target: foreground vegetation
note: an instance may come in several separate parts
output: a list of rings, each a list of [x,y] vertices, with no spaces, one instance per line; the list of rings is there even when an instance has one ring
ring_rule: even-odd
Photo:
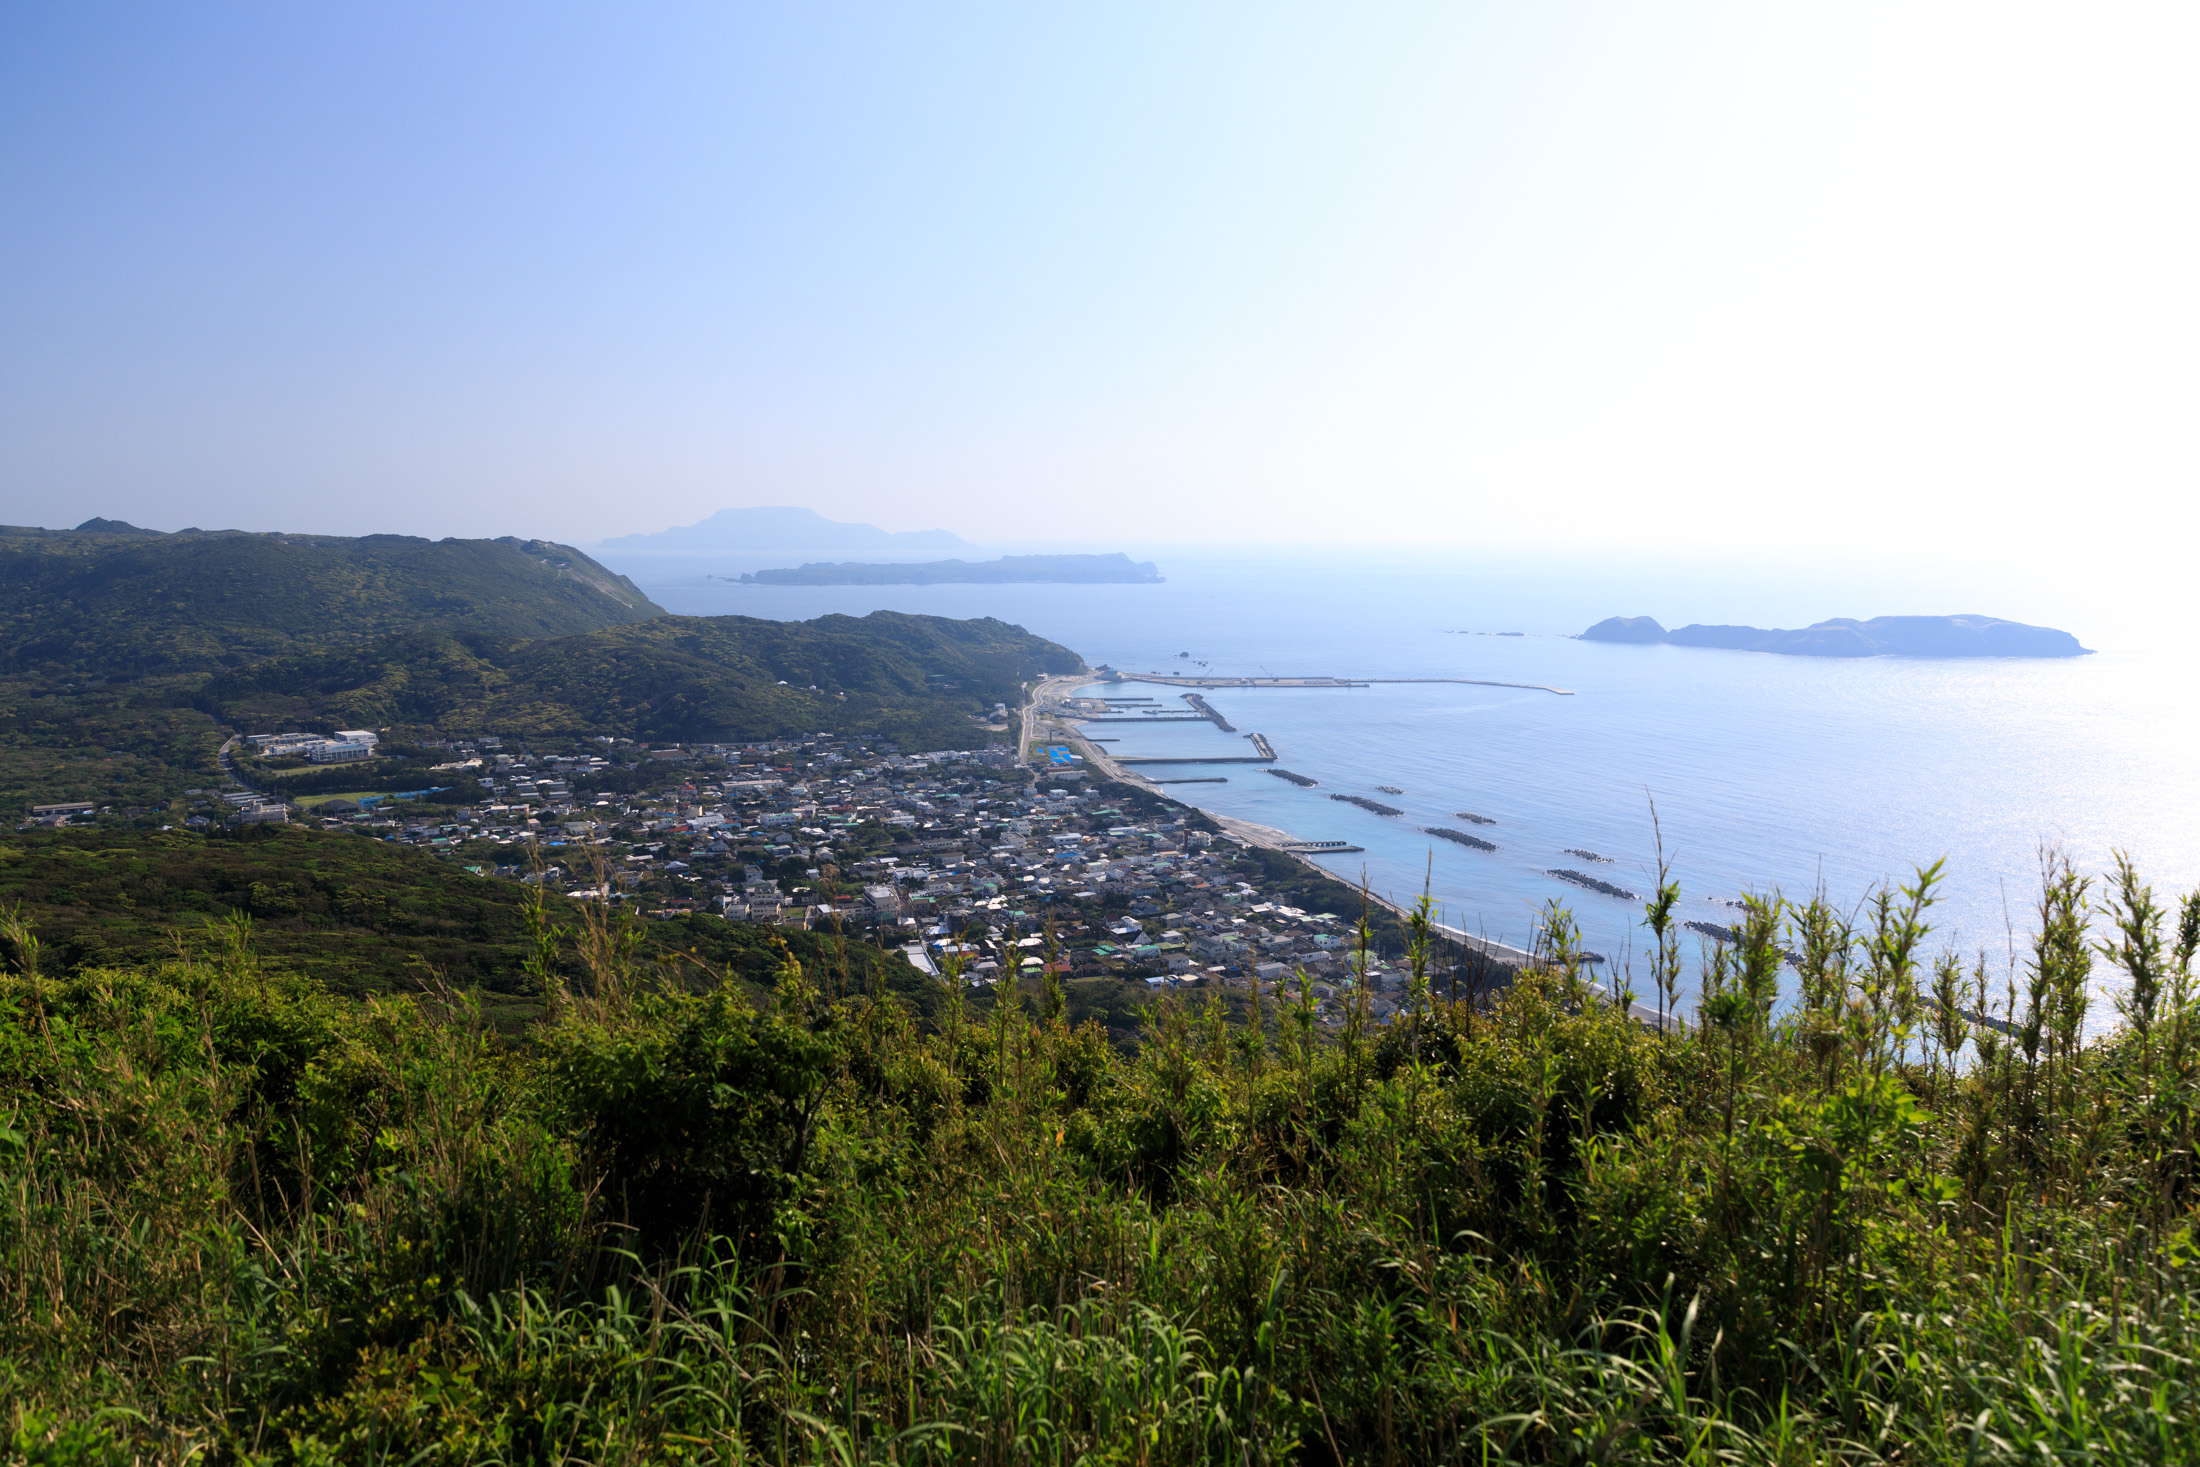
[[[577,931],[586,921],[585,908],[567,897],[468,869],[450,858],[354,835],[263,824],[207,834],[134,830],[26,833],[0,841],[0,903],[37,932],[42,972],[58,978],[89,968],[141,968],[205,945],[210,927],[218,944],[239,918],[250,921],[254,950],[261,960],[336,994],[357,997],[437,985],[477,991],[484,1015],[509,1030],[541,1016],[540,985],[526,973],[532,919]],[[695,956],[713,975],[751,993],[767,990],[789,953],[812,967],[830,957],[867,989],[874,981],[923,1005],[932,998],[898,951],[808,930],[777,931],[701,914],[635,926],[633,960],[652,972]]]
[[[1416,986],[1402,1021],[1323,1039],[1295,994],[1265,994],[1257,1027],[1163,999],[1134,1057],[1067,1025],[1051,988],[980,1005],[943,986],[928,1021],[822,949],[784,957],[764,1000],[634,961],[634,936],[608,918],[562,934],[535,913],[524,963],[548,1011],[521,1043],[501,1039],[462,991],[350,1000],[268,965],[241,919],[217,949],[55,977],[19,922],[0,999],[0,1386],[16,1456],[43,1461],[1283,1461],[2169,1461],[2200,1457],[2200,1262],[2191,1219],[2200,901],[2165,914],[2128,868],[2100,887],[2051,865],[2028,959],[2001,977],[1929,946],[1930,873],[1845,917],[1822,903],[1759,902],[1705,963],[1689,1030],[1632,1024],[1583,977],[1564,912],[1549,914],[1540,965],[1479,1011]],[[1668,887],[1653,905],[1649,1005],[1675,1007],[1682,965]],[[2096,958],[2123,975],[2114,1032],[2086,1043]],[[1792,949],[1800,1000],[1774,1010],[1783,948]]]

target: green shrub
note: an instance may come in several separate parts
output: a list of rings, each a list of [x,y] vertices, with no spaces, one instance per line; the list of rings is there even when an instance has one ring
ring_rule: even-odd
[[[618,1016],[574,1019],[544,1036],[544,1095],[550,1112],[601,1170],[602,1198],[609,1217],[632,1229],[650,1251],[675,1247],[700,1229],[735,1236],[747,1252],[776,1254],[787,1241],[782,1211],[802,1168],[836,1055],[833,1041],[777,1013],[759,1013],[724,993],[707,996],[644,994]]]

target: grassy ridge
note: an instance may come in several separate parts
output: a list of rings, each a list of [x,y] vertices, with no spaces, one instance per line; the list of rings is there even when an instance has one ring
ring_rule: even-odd
[[[942,990],[926,1023],[824,954],[779,965],[761,1002],[655,983],[615,927],[531,938],[570,973],[523,1047],[500,1041],[461,994],[432,993],[352,1005],[266,970],[248,944],[141,968],[52,977],[20,928],[0,997],[0,1380],[19,1454],[61,1461],[152,1455],[294,1461],[1441,1462],[2177,1461],[2200,1455],[2200,1264],[2192,1226],[2200,1025],[2191,979],[2200,901],[2167,918],[2128,870],[2103,889],[2051,870],[2029,959],[2004,985],[1928,950],[1929,883],[1872,897],[1853,926],[1822,903],[1757,905],[1707,969],[1695,1027],[1663,1035],[1628,1022],[1582,984],[1563,912],[1543,933],[1550,961],[1480,1013],[1415,991],[1405,1022],[1319,1039],[1307,1010],[1269,995],[1258,1027],[1160,1002],[1133,1057],[1063,1022],[1055,993],[978,1012]],[[2116,1032],[2087,1043],[2088,978],[2105,953],[2130,981]],[[1774,1012],[1781,946],[1798,952],[1803,1001]],[[1987,1002],[2015,1036],[1961,1018]],[[1661,984],[1678,959],[1654,930]]]

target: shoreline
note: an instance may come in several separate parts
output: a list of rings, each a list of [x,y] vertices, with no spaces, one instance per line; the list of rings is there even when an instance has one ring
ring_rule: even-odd
[[[1226,836],[1292,859],[1314,873],[1359,891],[1367,901],[1402,920],[1410,916],[1411,908],[1376,893],[1370,885],[1353,881],[1316,863],[1311,853],[1291,848],[1305,844],[1307,839],[1284,830],[1209,810],[1167,792],[1158,782],[1121,766],[1070,722],[1055,717],[1054,724],[1064,732],[1061,742],[1070,743],[1083,757],[1089,770],[1107,779],[1137,787],[1168,802],[1197,812],[1220,828]],[[1526,950],[1443,923],[1432,921],[1431,928],[1445,939],[1476,952],[1493,965],[1514,971],[1533,962],[1533,955]],[[1040,701],[1055,696],[1072,696],[1075,689],[1098,681],[1088,676],[1047,678],[1034,687],[1024,709],[1025,746],[1018,752],[1028,759],[1030,744],[1037,739]]]

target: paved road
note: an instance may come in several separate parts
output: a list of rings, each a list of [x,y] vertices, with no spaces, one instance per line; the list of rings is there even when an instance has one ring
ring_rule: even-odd
[[[246,790],[259,795],[265,800],[272,800],[288,807],[292,803],[279,795],[270,795],[243,777],[231,758],[231,751],[242,740],[242,736],[231,736],[218,750],[218,761],[223,774],[232,782]]]
[[[254,790],[253,786],[241,776],[231,758],[231,751],[241,740],[241,736],[231,736],[218,750],[218,761],[223,774],[232,782],[248,790]]]

